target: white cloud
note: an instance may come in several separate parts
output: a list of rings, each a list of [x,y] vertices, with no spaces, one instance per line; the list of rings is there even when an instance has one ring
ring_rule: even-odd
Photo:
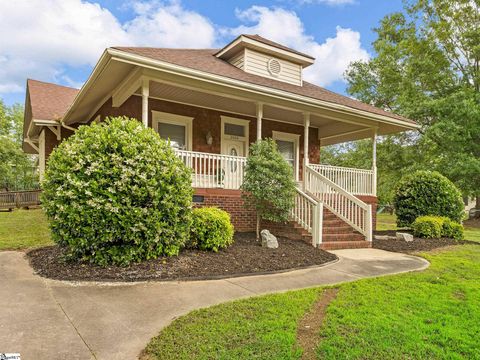
[[[185,10],[178,1],[161,2],[155,1],[144,3],[137,1],[131,3],[134,19],[122,25],[111,12],[97,4],[78,0],[16,0],[14,1],[2,1],[0,5],[0,93],[23,91],[26,77],[49,81],[59,81],[68,85],[75,84],[65,73],[65,66],[72,68],[85,65],[94,65],[106,47],[118,45],[176,47],[213,47],[215,39],[215,30],[209,20],[194,12]]]
[[[366,50],[361,47],[360,34],[355,31],[337,26],[335,37],[328,38],[322,43],[318,43],[313,36],[307,34],[301,20],[294,12],[279,8],[270,8],[259,6],[253,6],[243,11],[237,11],[237,17],[246,24],[230,30],[233,35],[244,33],[257,34],[315,57],[315,64],[305,69],[304,76],[306,80],[325,87],[338,80],[342,80],[344,71],[352,61],[361,60],[367,60],[369,56]]]
[[[148,3],[134,2],[133,8],[137,16],[131,21],[124,25],[125,30],[135,43],[136,45],[150,46],[196,48],[207,48],[212,47],[215,42],[216,33],[214,27],[208,19],[195,12],[184,9],[178,0],[170,3],[152,2]]]
[[[224,39],[243,33],[257,33],[265,37],[315,56],[316,64],[305,70],[305,79],[326,86],[341,78],[350,61],[369,58],[367,52],[361,48],[359,32],[337,26],[336,35],[320,44],[307,33],[301,20],[294,12],[283,9],[254,6],[236,13],[243,25],[236,28],[219,29],[207,18],[198,13],[184,8],[179,0],[131,0],[123,7],[133,15],[129,21],[122,23],[107,9],[98,4],[81,0],[16,0],[12,1],[0,1],[0,93],[23,93],[26,77],[47,81],[53,81],[72,86],[82,85],[75,78],[75,69],[94,65],[105,48],[118,45],[196,48],[216,47],[225,43]],[[313,0],[331,2],[347,2],[351,0]]]

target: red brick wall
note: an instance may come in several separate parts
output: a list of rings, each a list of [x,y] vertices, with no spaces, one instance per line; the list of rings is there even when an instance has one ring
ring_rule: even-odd
[[[57,140],[57,136],[49,129],[45,127],[44,129],[45,133],[45,159],[46,161],[49,157],[54,148],[63,140],[69,137],[69,136],[73,134],[73,132],[72,131],[65,128],[61,128],[61,141]]]
[[[192,130],[192,150],[202,152],[221,153],[221,115],[229,116],[237,118],[249,120],[250,124],[249,129],[250,143],[255,142],[256,138],[256,118],[245,116],[187,105],[170,102],[156,99],[149,99],[149,126],[152,126],[151,111],[158,111],[193,117]],[[97,115],[101,115],[101,120],[108,116],[119,116],[123,115],[141,120],[141,97],[137,96],[132,96],[121,106],[117,108],[111,107],[111,98],[102,106],[92,118],[92,121]],[[291,124],[264,119],[262,122],[262,138],[272,137],[272,131],[277,131],[291,133],[300,135],[299,144],[300,172],[302,171],[303,155],[303,138],[304,130],[302,125]],[[309,159],[311,163],[319,163],[319,151],[318,128],[309,128]],[[206,145],[206,136],[209,130],[213,138],[212,145]]]
[[[248,210],[244,207],[244,203],[241,197],[241,190],[210,189],[195,189],[195,195],[203,196],[204,201],[200,203],[194,203],[195,207],[215,206],[228,212],[231,216],[231,220],[235,230],[240,232],[253,231],[255,230],[256,222],[256,213],[252,210]]]

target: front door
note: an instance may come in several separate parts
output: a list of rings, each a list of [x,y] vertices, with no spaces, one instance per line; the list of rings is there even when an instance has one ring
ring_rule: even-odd
[[[233,157],[244,157],[246,145],[244,140],[230,140],[224,139],[223,144],[223,149],[222,154],[232,156],[225,159],[223,166],[224,178],[224,187],[229,188],[234,188],[242,184],[243,178],[243,169],[241,168],[241,164]]]

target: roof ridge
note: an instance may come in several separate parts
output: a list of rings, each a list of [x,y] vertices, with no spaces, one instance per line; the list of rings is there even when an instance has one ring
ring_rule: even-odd
[[[130,46],[132,47],[126,46],[113,46],[109,48],[118,49],[144,49],[165,50],[171,50],[192,51],[217,51],[220,49],[216,48],[181,48],[161,47],[152,47],[144,46],[146,47],[140,46]]]
[[[51,82],[50,82],[39,80],[28,78],[27,79],[27,83],[32,82],[40,83],[48,85],[52,85],[54,86],[66,88],[79,91],[78,90],[80,89],[70,86],[63,85]]]

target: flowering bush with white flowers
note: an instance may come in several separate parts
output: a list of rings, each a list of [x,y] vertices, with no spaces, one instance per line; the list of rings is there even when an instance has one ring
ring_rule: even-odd
[[[191,172],[175,154],[171,147],[151,129],[144,128],[141,123],[133,119],[120,117],[108,119],[103,123],[80,127],[73,136],[62,142],[51,154],[43,183],[42,203],[49,219],[53,240],[67,249],[68,258],[87,260],[100,265],[115,264],[126,265],[130,263],[155,258],[161,255],[176,255],[188,239],[191,221],[191,204],[193,192],[191,185]]]

